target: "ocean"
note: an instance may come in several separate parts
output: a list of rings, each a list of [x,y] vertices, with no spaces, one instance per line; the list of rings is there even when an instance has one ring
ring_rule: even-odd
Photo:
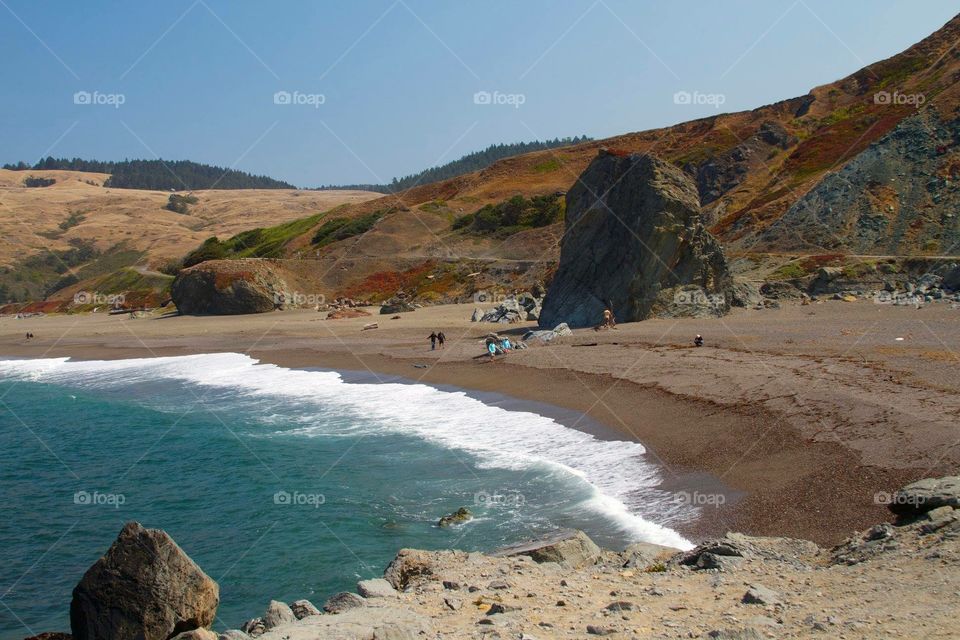
[[[689,542],[669,527],[696,518],[696,511],[658,488],[662,475],[641,444],[602,439],[539,413],[510,409],[457,390],[403,382],[352,381],[337,372],[282,368],[234,352],[189,356],[107,361],[74,361],[64,358],[0,361],[0,476],[4,513],[0,525],[0,640],[13,640],[44,631],[69,629],[70,592],[88,567],[104,553],[127,520],[166,530],[220,587],[221,601],[215,629],[234,628],[263,611],[270,600],[309,599],[319,606],[336,591],[353,589],[357,580],[379,576],[400,547],[486,551],[562,528],[582,528],[601,546],[619,549],[636,540],[689,548]],[[472,510],[475,519],[462,526],[439,528],[436,520],[462,506]]]

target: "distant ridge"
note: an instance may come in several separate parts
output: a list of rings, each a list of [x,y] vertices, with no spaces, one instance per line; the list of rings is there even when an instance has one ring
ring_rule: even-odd
[[[468,154],[457,160],[401,178],[394,178],[390,184],[323,185],[316,189],[320,190],[361,190],[385,193],[396,193],[414,186],[429,184],[464,175],[487,168],[499,160],[517,155],[588,142],[593,139],[585,136],[557,138],[551,140],[489,145],[486,149]]]
[[[112,174],[104,186],[116,188],[156,190],[247,189],[296,189],[291,184],[268,177],[249,174],[245,172],[183,160],[174,161],[156,160],[141,160],[103,161],[46,157],[32,166],[23,162],[4,165],[4,169],[21,171],[36,170],[69,170]]]

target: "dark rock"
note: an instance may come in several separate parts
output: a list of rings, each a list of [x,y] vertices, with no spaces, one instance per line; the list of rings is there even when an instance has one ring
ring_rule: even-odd
[[[731,629],[713,630],[708,633],[708,637],[714,640],[763,640],[763,635],[755,629],[747,627],[740,629]]]
[[[628,611],[632,611],[637,608],[635,604],[631,602],[627,601],[616,601],[609,604],[605,607],[606,610],[616,612]]]
[[[72,640],[72,636],[69,634],[61,632],[46,632],[24,639],[27,640]]]
[[[442,516],[438,522],[438,526],[443,527],[464,523],[472,519],[472,513],[463,506],[456,511],[450,514]]]
[[[537,539],[531,540],[496,550],[491,555],[495,557],[503,557],[519,555],[529,556],[539,563],[548,562],[554,562],[569,568],[578,568],[596,563],[601,554],[599,547],[585,534],[581,531],[575,530],[562,530],[552,535]]]
[[[444,588],[450,590],[461,590],[461,585],[457,582],[448,580],[444,580],[442,583]]]
[[[928,478],[907,485],[895,492],[888,507],[892,512],[900,516],[916,516],[939,507],[948,506],[955,508],[960,508],[960,476],[948,476],[940,478]]]
[[[609,306],[618,322],[638,321],[656,314],[694,315],[706,308],[716,316],[728,311],[732,282],[721,247],[702,225],[697,189],[688,176],[671,164],[645,155],[622,156],[601,152],[567,194],[566,225],[559,266],[543,304],[539,324],[546,328],[566,321],[572,328],[599,325],[605,309]],[[681,300],[680,289],[684,284],[700,287],[706,300]]]
[[[219,587],[180,548],[164,531],[144,528],[138,522],[126,524],[105,555],[90,567],[74,589],[70,609],[72,635],[77,640],[98,640],[132,638],[147,640],[165,640],[181,632],[209,626],[213,623],[219,600]]]
[[[348,592],[340,592],[330,597],[323,606],[323,610],[332,614],[338,614],[348,610],[364,606],[367,604],[364,598],[354,593]]]
[[[587,625],[586,630],[589,635],[605,636],[615,634],[616,630],[610,627],[595,625]]]
[[[283,293],[287,288],[286,283],[277,270],[264,261],[230,260],[215,260],[201,263],[187,269],[182,270],[171,285],[171,295],[179,313],[194,315],[231,315],[270,312],[280,305]]]
[[[500,603],[493,603],[487,612],[487,615],[494,615],[512,612],[521,610],[521,607],[513,606]]]
[[[415,311],[416,307],[408,301],[396,299],[392,299],[381,306],[379,314],[384,315],[391,315]]]

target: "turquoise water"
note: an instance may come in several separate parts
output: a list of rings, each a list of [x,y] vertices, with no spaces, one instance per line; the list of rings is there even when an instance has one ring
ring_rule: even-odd
[[[611,548],[641,539],[679,546],[688,544],[668,526],[696,516],[657,488],[659,476],[639,444],[600,440],[540,415],[494,407],[463,394],[416,384],[350,384],[333,372],[293,370],[262,364],[239,354],[210,355],[104,362],[75,362],[62,359],[0,361],[0,470],[4,515],[0,522],[0,638],[6,640],[50,630],[68,630],[70,592],[85,570],[107,549],[125,522],[132,520],[166,530],[222,589],[216,628],[235,627],[263,610],[270,599],[309,598],[318,604],[335,591],[352,588],[357,580],[378,575],[400,547],[488,550],[562,527],[582,528],[599,542]],[[440,530],[437,518],[462,506],[470,508],[477,518],[463,526]]]

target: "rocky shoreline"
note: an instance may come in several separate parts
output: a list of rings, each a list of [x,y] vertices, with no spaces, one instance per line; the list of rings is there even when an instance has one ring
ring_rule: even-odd
[[[320,608],[304,599],[288,604],[272,600],[263,615],[220,634],[210,630],[219,602],[219,587],[163,532],[128,523],[108,552],[89,569],[75,589],[71,612],[72,633],[45,633],[27,640],[127,640],[239,640],[256,637],[266,640],[384,640],[426,638],[561,638],[599,636],[621,637],[742,639],[828,637],[851,638],[955,638],[954,613],[960,603],[960,476],[913,482],[890,496],[889,507],[897,520],[881,523],[829,550],[804,540],[735,534],[709,540],[686,552],[641,542],[619,553],[598,548],[582,531],[565,531],[486,554],[402,549],[379,578],[359,581],[356,591],[333,594]]]

